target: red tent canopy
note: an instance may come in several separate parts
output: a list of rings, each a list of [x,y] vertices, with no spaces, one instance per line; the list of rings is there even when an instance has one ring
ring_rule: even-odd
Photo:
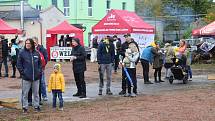
[[[108,13],[100,22],[95,25],[92,29],[93,34],[117,34],[132,33],[136,33],[153,34],[154,32],[154,27],[146,23],[138,16],[133,12],[131,12],[124,10],[114,10],[114,9],[109,12]]]
[[[215,21],[199,29],[195,29],[192,31],[192,35],[194,36],[207,35],[214,35],[215,37]]]
[[[14,28],[10,26],[4,21],[1,19],[0,20],[0,34],[20,34],[21,32],[21,30]]]
[[[64,34],[79,33],[83,33],[83,30],[82,30],[71,25],[66,21],[65,21],[61,23],[55,27],[52,28],[47,30],[47,34]]]
[[[75,36],[73,36],[80,39],[80,43],[83,45],[84,45],[83,38],[83,30],[75,27],[71,25],[66,21],[64,21],[58,25],[57,26],[47,30],[47,34],[51,34],[51,37],[48,37],[46,43],[48,53],[50,56],[50,47],[52,47],[56,45],[57,41],[57,34],[70,34],[74,33]]]

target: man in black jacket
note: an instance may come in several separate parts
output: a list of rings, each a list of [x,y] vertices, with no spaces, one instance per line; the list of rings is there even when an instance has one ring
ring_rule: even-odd
[[[8,48],[8,40],[4,38],[6,37],[2,36],[0,38],[0,42],[2,45],[2,49],[0,50],[2,53],[2,59],[0,59],[0,77],[3,75],[1,73],[2,63],[4,63],[5,70],[5,74],[4,77],[8,77],[8,67],[7,63],[8,51],[9,51]]]
[[[41,78],[42,72],[42,66],[41,62],[40,55],[35,49],[35,47],[33,39],[27,39],[25,42],[25,48],[20,51],[17,62],[17,67],[19,71],[22,76],[22,104],[23,112],[26,113],[27,113],[28,107],[28,93],[31,87],[32,87],[32,90],[34,98],[34,107],[36,111],[40,111],[39,102],[39,79]]]
[[[72,56],[70,60],[71,61],[73,62],[73,71],[76,84],[77,88],[77,93],[72,96],[76,96],[82,98],[86,98],[86,86],[84,73],[86,70],[86,53],[84,47],[80,45],[80,40],[77,38],[73,38],[72,41],[72,48],[73,46],[72,52]]]
[[[134,43],[138,49],[139,52],[139,49],[138,44],[132,39],[130,34],[127,34],[125,35],[124,36],[126,40],[122,45],[121,48],[120,54],[122,57],[122,61],[125,57],[126,48],[127,50],[129,46],[129,44]],[[122,67],[122,91],[118,93],[120,94],[118,95],[125,95],[126,93],[126,82],[127,84],[126,79],[126,75]],[[136,90],[132,91],[136,94],[137,94],[137,91]],[[139,60],[139,57],[136,63],[137,64]]]

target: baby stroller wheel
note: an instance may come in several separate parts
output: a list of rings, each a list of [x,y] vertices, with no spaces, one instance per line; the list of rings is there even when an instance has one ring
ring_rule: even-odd
[[[169,79],[169,83],[172,84],[173,82],[173,76],[170,76]]]
[[[183,84],[187,84],[188,80],[188,75],[186,74],[183,79]]]

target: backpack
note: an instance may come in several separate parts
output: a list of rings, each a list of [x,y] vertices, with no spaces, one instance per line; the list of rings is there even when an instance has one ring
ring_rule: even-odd
[[[42,64],[42,68],[45,69],[46,63],[44,56],[39,50],[38,52],[40,56],[40,59]]]

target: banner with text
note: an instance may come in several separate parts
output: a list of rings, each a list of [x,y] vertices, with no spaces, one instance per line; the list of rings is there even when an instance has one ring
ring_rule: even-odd
[[[73,55],[71,55],[72,49],[72,47],[51,47],[50,50],[50,55],[51,59],[71,59],[69,58]]]

